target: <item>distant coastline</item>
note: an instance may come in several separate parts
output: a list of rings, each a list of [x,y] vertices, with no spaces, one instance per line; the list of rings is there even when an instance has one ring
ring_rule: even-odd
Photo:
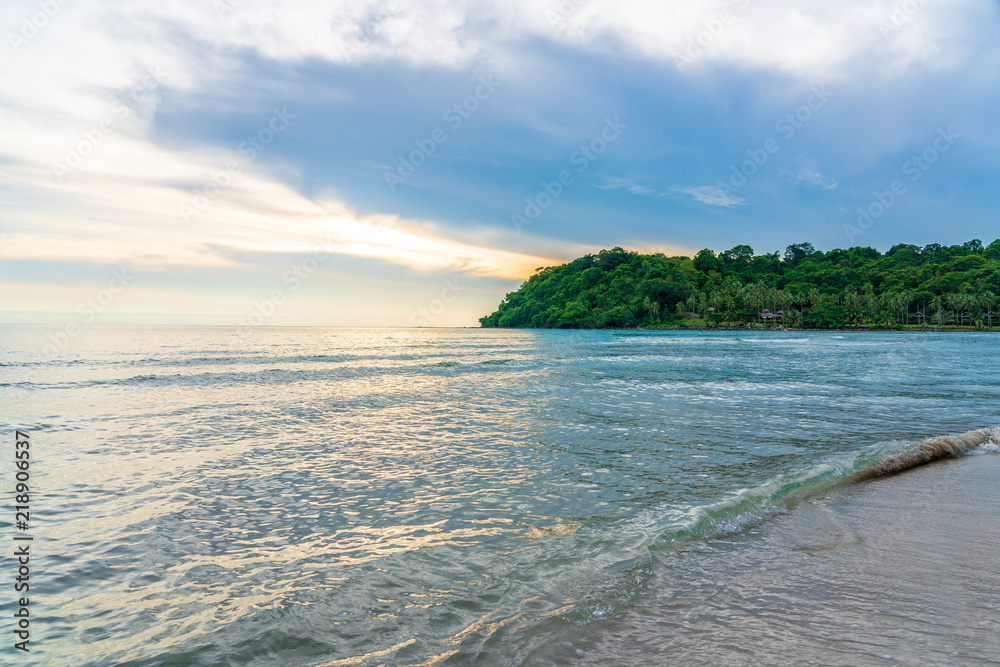
[[[706,248],[692,257],[668,257],[662,254],[643,255],[616,247],[557,266],[539,268],[517,291],[507,294],[494,312],[479,319],[482,327],[566,329],[694,329],[767,330],[781,325],[788,330],[841,330],[987,331],[1000,326],[1000,315],[994,309],[1000,307],[1000,239],[986,246],[976,238],[959,246],[897,244],[884,254],[873,248],[819,251],[807,242],[787,246],[783,258],[776,252],[757,256],[749,246],[740,246],[718,253]]]
[[[764,327],[730,327],[690,326],[674,325],[662,327],[648,327],[624,329],[609,329],[613,330],[652,331],[718,331],[792,333],[801,332],[832,333],[1000,333],[1000,326],[981,329],[972,328],[944,327],[939,328],[935,327],[923,328],[913,327],[891,328],[829,328],[825,329],[792,327],[788,328]]]
[[[915,327],[895,328],[848,328],[840,329],[830,328],[824,329],[791,327],[787,328],[767,327],[727,327],[668,325],[653,327],[610,327],[585,329],[542,327],[497,327],[469,326],[456,328],[480,330],[484,328],[493,328],[510,330],[567,331],[577,332],[586,331],[636,331],[645,332],[668,331],[737,332],[797,333],[953,333],[957,334],[978,333],[1000,333],[1000,325],[982,329],[970,328],[940,327],[919,328]]]

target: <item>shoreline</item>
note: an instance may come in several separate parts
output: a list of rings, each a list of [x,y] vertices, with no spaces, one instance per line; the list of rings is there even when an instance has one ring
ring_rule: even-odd
[[[651,331],[679,330],[704,331],[747,331],[789,333],[801,332],[860,333],[954,333],[958,334],[965,333],[1000,333],[1000,327],[988,330],[931,328],[921,329],[910,328],[894,329],[826,329],[792,328],[779,329],[771,327],[733,328],[686,326],[677,326],[675,327],[650,328],[622,329],[626,330]]]
[[[920,329],[907,328],[901,329],[813,329],[803,328],[779,329],[771,327],[734,328],[699,326],[666,326],[662,327],[596,328],[587,329],[571,328],[498,327],[426,327],[430,328],[454,328],[490,330],[527,331],[570,331],[574,332],[591,331],[706,331],[729,332],[762,332],[785,333],[811,332],[816,333],[942,333],[964,334],[973,333],[985,334],[989,333],[1000,334],[1000,326],[987,330],[934,328]]]
[[[1000,649],[995,591],[1000,589],[1000,572],[986,566],[1000,549],[1000,533],[992,528],[1000,522],[1000,456],[993,454],[947,459],[895,475],[854,484],[803,502],[788,513],[740,534],[686,547],[682,553],[656,555],[656,575],[640,601],[612,617],[580,630],[546,656],[558,663],[578,650],[588,664],[657,666],[668,659],[679,664],[706,665],[783,664],[793,655],[796,663],[871,665],[910,664],[994,665]]]

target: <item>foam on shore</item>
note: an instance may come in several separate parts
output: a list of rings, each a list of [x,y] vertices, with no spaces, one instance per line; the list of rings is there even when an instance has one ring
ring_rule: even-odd
[[[830,493],[806,499],[794,510],[749,530],[711,540],[688,541],[680,551],[661,551],[654,557],[654,572],[642,597],[615,615],[564,634],[560,643],[537,653],[537,664],[661,665],[832,664],[852,665],[933,664],[995,665],[1000,657],[1000,570],[992,566],[1000,549],[1000,456],[962,456],[999,449],[985,430],[957,436],[928,439],[862,472],[868,483],[844,485]],[[954,457],[900,476],[892,473],[938,459]]]
[[[691,519],[681,528],[664,533],[652,546],[652,550],[660,550],[698,539],[707,539],[741,532],[777,514],[786,512],[803,500],[843,486],[900,473],[938,460],[979,453],[1000,452],[1000,428],[983,428],[956,435],[943,435],[912,443],[885,443],[847,456],[830,460],[805,470],[777,477],[758,487],[740,490],[712,505],[693,509]]]

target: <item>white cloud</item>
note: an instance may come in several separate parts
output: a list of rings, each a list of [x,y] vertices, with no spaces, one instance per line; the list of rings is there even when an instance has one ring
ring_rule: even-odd
[[[152,136],[163,89],[210,92],[238,65],[226,49],[242,44],[274,57],[308,56],[329,36],[331,19],[338,11],[358,13],[356,5],[340,3],[311,15],[294,3],[244,2],[220,19],[210,3],[166,3],[155,17],[146,3],[130,2],[109,6],[81,1],[64,7],[15,49],[4,41],[0,54],[0,187],[27,202],[16,212],[9,203],[0,208],[0,257],[8,258],[163,266],[226,266],[246,252],[306,253],[323,241],[331,252],[379,259],[426,271],[456,271],[515,280],[554,260],[538,253],[505,251],[489,245],[448,239],[432,222],[402,219],[391,214],[359,216],[340,201],[309,199],[274,176],[260,160],[246,164],[205,210],[185,220],[180,209],[192,203],[192,190],[201,189],[237,155],[234,146],[171,147],[158,144]],[[15,2],[0,8],[0,26],[16,26],[39,11],[34,2]],[[191,31],[218,47],[216,52],[190,52],[167,37],[178,28]],[[374,49],[381,33],[368,28]],[[301,28],[300,38],[284,33]]]
[[[0,249],[0,258],[78,260],[106,263],[123,262],[161,267],[173,265],[219,266],[233,263],[232,256],[254,252],[309,253],[320,243],[330,252],[372,258],[407,265],[422,271],[457,271],[510,279],[523,278],[538,266],[553,262],[548,258],[455,241],[436,231],[431,223],[385,215],[358,216],[340,201],[313,201],[286,185],[276,181],[261,167],[250,162],[220,191],[212,187],[212,174],[219,174],[238,154],[225,150],[170,151],[124,133],[106,138],[92,159],[59,181],[46,165],[7,166],[0,174],[23,190],[44,193],[49,205],[26,211],[8,225]],[[194,180],[199,192],[219,193],[196,204],[186,185]]]
[[[85,33],[104,32],[127,52],[165,50],[182,34],[207,45],[213,61],[197,69],[203,77],[239,50],[249,49],[268,59],[288,61],[314,58],[339,63],[399,61],[414,66],[466,67],[489,57],[513,63],[521,59],[525,43],[538,38],[590,51],[622,53],[682,67],[707,63],[770,70],[807,78],[837,76],[852,66],[869,75],[895,72],[914,63],[930,67],[958,67],[970,47],[961,46],[973,32],[982,4],[973,0],[944,0],[923,4],[890,32],[885,30],[901,2],[888,0],[804,4],[790,0],[643,0],[627,3],[610,0],[588,0],[568,3],[515,0],[499,4],[482,0],[422,0],[418,3],[389,0],[227,0],[150,3],[134,0],[107,4],[73,0],[17,54],[22,61],[39,51],[42,43],[67,45],[65,53],[74,53],[74,70],[101,58],[101,52],[75,48]],[[15,27],[39,9],[33,0],[13,0],[0,9],[0,25]],[[552,12],[564,14],[556,26],[551,20]],[[65,35],[67,26],[78,34]]]
[[[796,158],[800,165],[799,169],[778,169],[779,173],[787,178],[797,185],[801,185],[807,187],[817,187],[825,189],[833,189],[838,186],[838,182],[822,173],[819,169],[817,162],[815,158],[803,155]]]
[[[883,36],[877,22],[891,15],[893,3],[850,1],[805,6],[788,0],[614,2],[589,0],[563,18],[561,31],[546,18],[546,6],[530,0],[499,4],[476,0],[423,0],[420,4],[305,0],[242,0],[223,13],[227,0],[150,3],[137,0],[109,3],[74,0],[26,38],[11,40],[40,8],[34,0],[15,0],[0,7],[0,25],[7,29],[0,50],[0,187],[44,203],[18,211],[4,210],[3,256],[120,260],[126,256],[146,261],[200,264],[226,263],[228,250],[303,248],[332,233],[341,251],[431,269],[459,269],[506,277],[547,262],[545,258],[449,240],[421,223],[390,216],[357,216],[338,201],[312,201],[253,164],[194,224],[186,224],[176,212],[190,197],[189,185],[206,183],[209,173],[231,159],[231,152],[214,147],[180,149],[158,145],[151,136],[161,98],[157,88],[121,118],[77,170],[58,181],[51,168],[117,112],[113,101],[141,81],[150,68],[158,69],[169,89],[207,93],[227,84],[242,66],[245,51],[277,61],[317,59],[338,63],[399,62],[410,66],[467,67],[488,58],[519,70],[526,45],[537,38],[596,52],[612,51],[684,68],[676,59],[728,10],[734,18],[701,47],[696,63],[756,68],[813,78],[844,72],[854,64],[868,76],[912,65],[956,66],[964,52],[951,41],[968,26],[972,0],[926,4],[897,31]],[[674,188],[709,205],[734,207],[746,201],[712,186]],[[604,185],[648,195],[648,187],[625,179],[609,179]]]
[[[641,195],[646,194],[654,194],[655,190],[651,187],[640,184],[631,178],[626,178],[610,177],[604,176],[604,185],[594,185],[600,189],[610,190],[619,189],[624,189],[633,194]]]
[[[744,198],[728,194],[721,186],[715,185],[709,185],[705,186],[698,186],[676,187],[671,188],[671,192],[676,192],[690,195],[697,201],[710,205],[732,208],[743,204],[746,200]]]
[[[703,62],[770,70],[807,78],[838,76],[853,66],[871,74],[890,73],[915,64],[930,67],[957,67],[965,53],[954,40],[976,26],[967,22],[976,0],[954,0],[923,4],[891,33],[882,28],[898,12],[899,0],[861,1],[804,4],[790,0],[651,0],[623,3],[607,0],[581,0],[554,26],[549,14],[568,3],[515,0],[499,4],[480,0],[423,0],[418,3],[384,0],[361,3],[349,0],[243,0],[221,15],[217,8],[228,1],[158,3],[130,2],[97,11],[123,25],[170,25],[220,49],[249,48],[272,60],[315,58],[341,63],[395,60],[418,66],[464,67],[490,56],[516,61],[526,39],[538,38],[592,51],[623,53],[684,67]]]

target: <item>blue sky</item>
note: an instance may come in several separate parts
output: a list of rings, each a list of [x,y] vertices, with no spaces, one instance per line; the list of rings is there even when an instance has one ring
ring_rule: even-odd
[[[4,2],[0,20],[0,322],[208,323],[472,326],[536,268],[613,246],[679,255],[746,244],[763,253],[807,240],[822,248],[995,239],[1000,177],[1000,82],[1000,8],[996,2],[841,2],[808,8],[786,0],[612,3],[601,0],[490,3],[474,1],[278,2],[260,0],[150,3]]]

